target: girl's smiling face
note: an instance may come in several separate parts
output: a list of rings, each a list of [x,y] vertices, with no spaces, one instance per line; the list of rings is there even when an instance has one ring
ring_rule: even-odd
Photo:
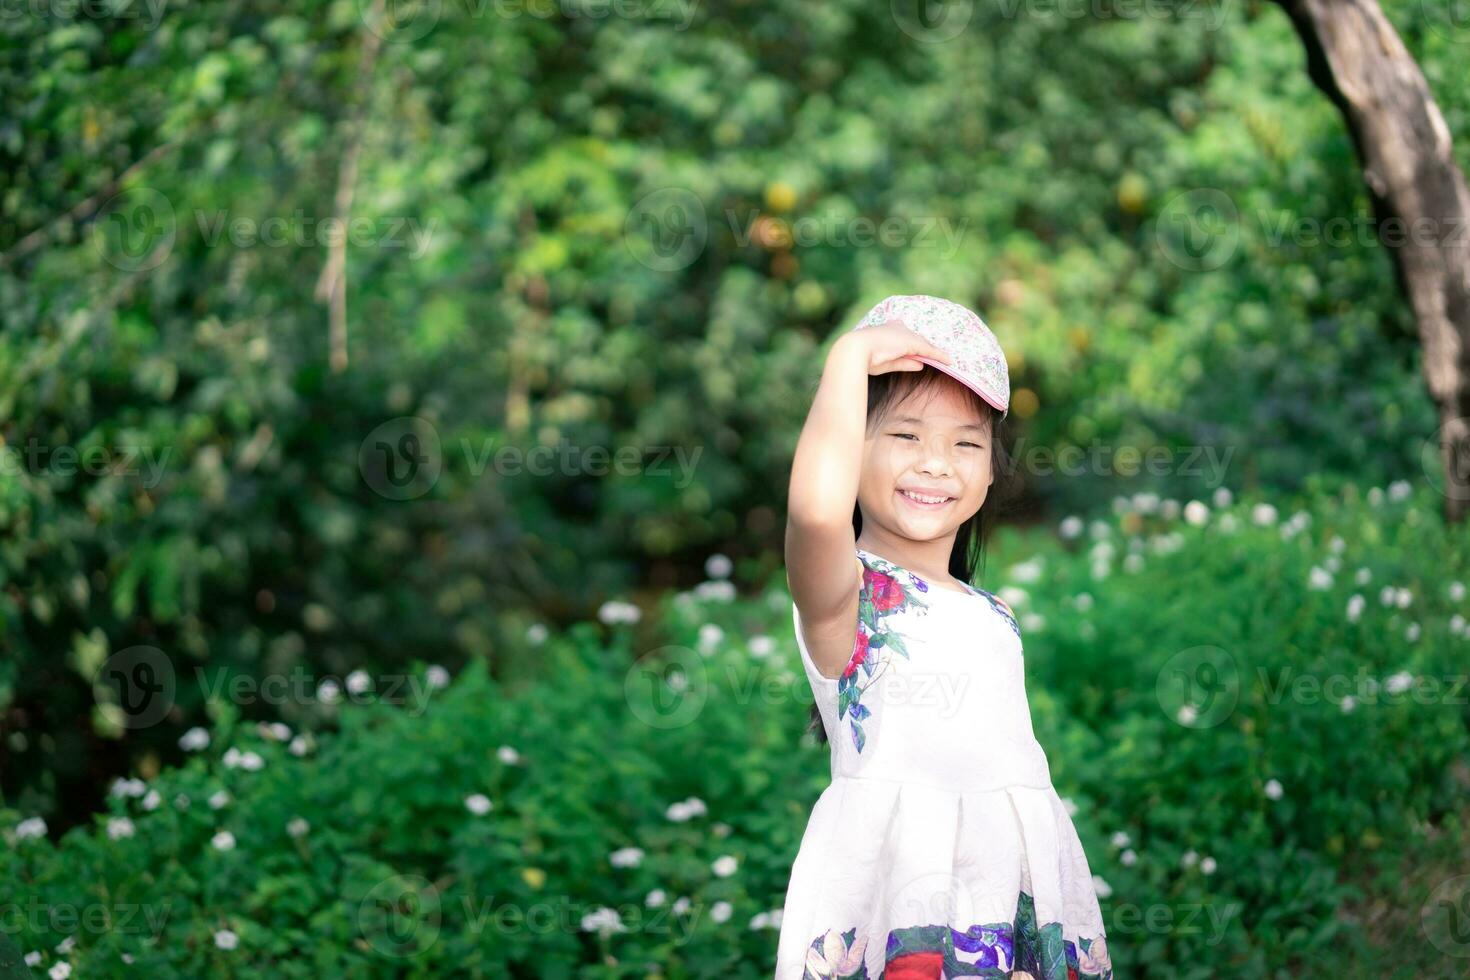
[[[911,392],[868,428],[858,494],[858,501],[865,521],[871,520],[897,535],[922,542],[952,534],[981,507],[994,480],[989,418],[979,413],[967,389],[947,378],[943,383]]]

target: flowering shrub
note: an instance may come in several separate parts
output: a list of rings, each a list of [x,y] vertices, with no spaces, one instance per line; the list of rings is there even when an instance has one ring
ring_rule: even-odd
[[[801,734],[810,699],[790,631],[789,599],[778,576],[763,594],[740,598],[726,562],[711,562],[713,580],[641,617],[622,609],[559,634],[537,629],[525,641],[542,679],[510,687],[476,663],[450,684],[439,667],[423,670],[431,697],[422,713],[375,703],[342,706],[340,731],[308,740],[281,724],[247,725],[222,706],[215,727],[185,733],[194,757],[183,767],[114,783],[107,812],[53,844],[35,815],[0,809],[3,932],[38,975],[101,977],[770,976],[787,877],[811,804],[827,779],[825,749]],[[1443,527],[1432,506],[1397,484],[1388,493],[1347,490],[1286,518],[1270,505],[1123,499],[1111,520],[1065,519],[1057,530],[1002,536],[983,582],[1015,610],[1022,630],[1036,731],[1089,854],[1119,975],[1267,977],[1296,963],[1362,962],[1364,937],[1338,913],[1366,868],[1406,860],[1457,833],[1470,739],[1459,681],[1470,639],[1465,620],[1466,529]]]

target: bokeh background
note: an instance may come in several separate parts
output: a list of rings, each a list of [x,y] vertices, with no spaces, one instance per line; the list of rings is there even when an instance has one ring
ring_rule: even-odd
[[[828,765],[812,738],[781,562],[787,469],[829,342],[890,292],[941,294],[982,312],[1010,357],[1014,469],[978,581],[1021,612],[1035,725],[1093,864],[1118,977],[1462,976],[1470,961],[1466,530],[1446,512],[1436,427],[1413,314],[1383,245],[1344,118],[1308,77],[1301,39],[1274,3],[860,3],[529,0],[23,2],[0,13],[0,629],[0,976],[673,978],[770,976],[789,865]],[[1470,21],[1462,4],[1387,0],[1382,6],[1425,75],[1464,165],[1470,160]]]

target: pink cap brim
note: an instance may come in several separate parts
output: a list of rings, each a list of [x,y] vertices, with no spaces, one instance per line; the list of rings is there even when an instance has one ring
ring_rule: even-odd
[[[998,404],[994,398],[944,364],[920,355],[914,355],[915,359],[931,366],[950,376],[961,383],[981,397],[985,402],[1003,413],[1003,417],[1008,416],[1008,409],[1006,405]]]

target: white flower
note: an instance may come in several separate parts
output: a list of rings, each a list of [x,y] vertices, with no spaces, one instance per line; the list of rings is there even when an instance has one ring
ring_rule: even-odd
[[[662,889],[655,889],[647,894],[645,904],[649,907],[653,908],[660,907],[666,902],[667,898],[666,892]]]
[[[1035,583],[1041,579],[1044,569],[1040,557],[1033,558],[1013,565],[1009,570],[1009,575],[1014,581],[1027,584]]]
[[[1119,857],[1120,862],[1125,866],[1131,866],[1137,862],[1137,854],[1131,849],[1127,849],[1122,852]]]
[[[53,980],[65,980],[71,976],[71,966],[65,962],[58,962],[51,967],[48,971],[48,976]]]
[[[230,747],[224,754],[222,758],[222,764],[228,768],[235,768],[240,765],[241,753],[236,747]]]
[[[1364,597],[1359,594],[1354,594],[1349,600],[1347,604],[1346,617],[1349,622],[1357,622],[1360,618],[1366,603]]]
[[[1264,788],[1265,795],[1270,799],[1275,800],[1279,800],[1283,795],[1283,788],[1281,783],[1274,778],[1267,781]]]
[[[733,831],[729,824],[722,822],[713,824],[711,828],[712,832],[716,837],[721,838],[727,837]]]
[[[585,931],[595,931],[603,934],[628,931],[622,922],[617,911],[613,909],[599,906],[594,911],[583,916],[581,920],[581,928]]]
[[[1411,604],[1412,594],[1408,588],[1398,588],[1395,593],[1395,599],[1396,603],[1399,608],[1406,608]]]
[[[1222,509],[1230,506],[1233,500],[1233,496],[1230,490],[1226,487],[1222,486],[1216,490],[1212,498],[1214,505],[1217,509]]]
[[[534,645],[540,645],[546,640],[549,634],[548,628],[543,623],[535,623],[528,627],[526,635],[529,642]]]
[[[1237,517],[1233,514],[1228,513],[1222,515],[1217,525],[1221,532],[1227,534],[1232,534],[1237,530],[1239,523]]]
[[[212,838],[212,846],[216,849],[222,851],[228,851],[234,849],[236,845],[236,840],[233,834],[228,831],[219,831]]]
[[[133,837],[135,833],[135,827],[132,820],[126,817],[116,817],[108,819],[107,828],[107,833],[110,839],[116,840]]]
[[[1349,713],[1356,707],[1356,699],[1351,695],[1347,695],[1342,698],[1340,704],[1341,710],[1345,713]]]
[[[16,839],[38,838],[44,836],[47,832],[47,825],[43,818],[38,816],[22,820],[15,828]]]
[[[1449,627],[1452,635],[1463,636],[1470,623],[1462,614],[1457,613],[1449,619]]]
[[[634,604],[619,600],[608,600],[599,607],[598,618],[606,624],[631,623],[637,623],[641,617],[641,610]]]
[[[712,579],[724,579],[729,577],[733,569],[733,563],[730,558],[723,554],[717,553],[711,555],[705,562],[705,573]]]
[[[729,901],[716,901],[711,907],[710,914],[712,920],[717,923],[723,923],[729,920],[733,911],[733,907]]]
[[[482,816],[489,812],[493,807],[493,803],[484,794],[476,793],[465,798],[464,803],[467,809],[473,814],[478,816]]]
[[[217,947],[222,950],[233,950],[237,948],[239,940],[237,934],[229,930],[219,930],[214,933],[214,940]]]
[[[1355,582],[1359,585],[1366,585],[1371,579],[1372,574],[1370,569],[1366,567],[1360,567],[1355,574]]]
[[[1185,852],[1182,856],[1182,863],[1184,867],[1192,867],[1198,860],[1198,853],[1191,849]]]
[[[1198,710],[1194,705],[1186,703],[1179,707],[1176,717],[1179,723],[1186,726],[1192,726],[1198,718]]]
[[[75,946],[77,941],[75,933],[64,938],[55,948],[55,952],[62,954],[69,953]]]
[[[768,635],[755,635],[749,640],[748,645],[752,656],[756,658],[765,658],[772,654],[776,647],[775,641]]]
[[[293,755],[299,757],[303,757],[308,754],[311,749],[313,742],[309,735],[296,735],[292,740],[287,750]]]
[[[27,966],[33,967],[39,965],[42,958],[41,952],[37,951],[32,951],[25,954],[24,961]]]
[[[1395,501],[1399,501],[1407,498],[1411,493],[1411,484],[1405,480],[1398,480],[1391,482],[1388,488],[1388,495],[1390,500]]]
[[[1019,625],[1023,632],[1034,633],[1042,631],[1045,627],[1045,618],[1039,613],[1031,612],[1021,614]]]
[[[1191,500],[1185,505],[1183,513],[1185,522],[1193,526],[1203,526],[1209,519],[1209,507],[1199,500]]]
[[[700,627],[698,634],[698,646],[701,652],[710,653],[715,649],[724,637],[724,632],[717,624],[705,624]]]
[[[1421,634],[1422,628],[1418,622],[1412,622],[1405,628],[1405,639],[1409,642],[1414,642],[1418,640]]]
[[[1117,831],[1112,835],[1111,840],[1112,846],[1120,848],[1127,847],[1130,843],[1130,837],[1125,831]]]
[[[1252,519],[1255,524],[1262,526],[1267,526],[1275,523],[1278,517],[1278,513],[1275,507],[1268,503],[1258,503],[1252,510]]]
[[[1086,612],[1093,608],[1094,602],[1093,596],[1089,593],[1085,592],[1081,592],[1075,598],[1075,607],[1082,612]]]
[[[327,678],[320,682],[317,691],[318,698],[322,703],[331,704],[335,703],[340,699],[341,689],[336,680],[331,678]]]
[[[1345,541],[1338,535],[1333,535],[1328,544],[1330,550],[1334,555],[1339,554],[1345,549]]]
[[[109,793],[114,796],[123,796],[140,797],[148,791],[143,779],[134,778],[130,779],[120,778],[115,780]]]
[[[1069,515],[1059,523],[1059,532],[1062,538],[1066,540],[1071,540],[1076,538],[1081,535],[1084,527],[1084,523],[1081,517],[1074,515]]]
[[[759,912],[750,920],[748,928],[753,931],[769,927],[771,913],[767,912]]]
[[[190,729],[180,738],[178,743],[181,749],[192,752],[202,750],[210,745],[210,733],[204,728],[196,726]]]
[[[1126,572],[1133,573],[1137,573],[1143,569],[1145,563],[1143,555],[1132,553],[1125,557],[1123,567]]]
[[[288,725],[280,722],[261,723],[259,728],[260,734],[267,739],[280,742],[288,741],[291,737],[291,731]]]
[[[1453,581],[1449,584],[1448,591],[1449,598],[1453,601],[1458,602],[1463,600],[1466,595],[1466,587],[1464,583],[1460,581]]]
[[[630,846],[616,850],[609,855],[609,862],[612,867],[624,868],[639,866],[644,856],[644,851],[637,847]]]
[[[227,791],[223,790],[218,790],[208,798],[208,804],[212,809],[219,810],[228,804],[231,798]]]
[[[309,822],[305,819],[298,816],[288,822],[286,828],[288,835],[294,838],[299,838],[305,835],[309,831],[310,827]]]
[[[1392,695],[1402,693],[1410,688],[1414,681],[1414,677],[1409,671],[1400,671],[1386,678],[1384,682],[1385,690]]]
[[[1213,874],[1217,867],[1215,859],[1207,855],[1200,863],[1200,869],[1205,875]]]
[[[1112,894],[1112,890],[1109,884],[1100,876],[1094,875],[1092,879],[1096,896],[1100,899],[1106,899]]]
[[[429,689],[442,689],[448,686],[451,678],[447,669],[440,665],[435,664],[428,667],[425,672],[425,679]]]
[[[351,672],[345,679],[345,685],[348,692],[354,695],[360,695],[366,693],[372,686],[371,677],[363,670],[359,669]]]
[[[715,580],[699,583],[694,590],[694,596],[698,599],[707,601],[730,602],[736,598],[737,594],[734,584],[727,580]]]
[[[670,910],[676,915],[682,915],[688,911],[691,906],[691,900],[686,896],[682,896],[675,900]]]
[[[690,797],[685,800],[670,805],[666,812],[667,819],[677,822],[684,822],[696,816],[704,815],[707,811],[705,804],[697,798]]]
[[[1312,590],[1322,591],[1331,587],[1333,580],[1331,573],[1319,566],[1313,565],[1309,573],[1308,588]]]
[[[712,865],[713,872],[719,877],[728,877],[732,875],[736,872],[739,863],[735,857],[728,855],[724,855],[715,860]]]
[[[516,749],[508,745],[502,745],[497,750],[497,758],[502,762],[508,765],[514,765],[520,763],[521,757]]]
[[[253,751],[248,751],[241,754],[239,761],[240,767],[247,771],[259,771],[264,765],[264,760],[260,755]]]

